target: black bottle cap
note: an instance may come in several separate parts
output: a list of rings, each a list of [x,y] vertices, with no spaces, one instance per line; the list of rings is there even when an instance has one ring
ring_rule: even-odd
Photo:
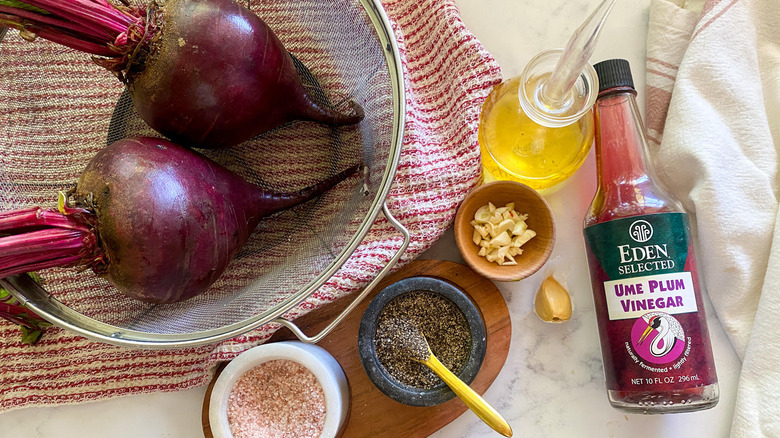
[[[593,66],[597,74],[599,81],[599,92],[612,88],[621,87],[628,87],[635,88],[634,85],[629,63],[626,59],[610,59],[598,63]]]

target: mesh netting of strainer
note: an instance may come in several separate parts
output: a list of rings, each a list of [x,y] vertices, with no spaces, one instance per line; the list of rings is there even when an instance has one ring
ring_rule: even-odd
[[[89,272],[72,269],[51,269],[39,273],[49,294],[79,314],[115,327],[148,333],[180,335],[215,330],[265,314],[297,298],[326,271],[370,224],[366,220],[378,207],[379,193],[384,186],[394,141],[392,75],[375,27],[366,11],[355,1],[294,0],[254,3],[249,6],[272,27],[288,49],[304,66],[298,71],[317,100],[344,109],[350,99],[359,102],[367,115],[359,126],[332,128],[309,122],[294,122],[233,148],[205,153],[257,185],[279,191],[297,190],[360,161],[371,168],[367,178],[351,178],[322,197],[262,221],[224,275],[205,294],[173,305],[150,305],[122,296],[106,281]],[[133,135],[156,135],[138,116],[120,82],[92,62],[88,56],[40,39],[28,44],[11,31],[0,43],[0,211],[33,206],[54,207],[58,191],[69,190],[95,152],[114,140]]]

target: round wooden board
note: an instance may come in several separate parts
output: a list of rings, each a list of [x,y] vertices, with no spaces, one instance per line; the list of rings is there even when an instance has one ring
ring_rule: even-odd
[[[336,358],[346,373],[351,390],[351,407],[346,426],[341,434],[341,438],[395,438],[399,437],[412,438],[426,437],[446,425],[468,409],[463,402],[456,398],[440,405],[431,407],[412,407],[397,402],[382,394],[371,382],[362,368],[357,349],[357,337],[360,320],[369,303],[377,293],[389,285],[404,278],[415,276],[427,276],[441,278],[458,286],[470,296],[479,307],[485,321],[487,333],[486,357],[478,374],[470,386],[480,394],[484,393],[496,377],[506,361],[511,337],[511,324],[507,306],[501,294],[491,281],[477,274],[467,266],[448,261],[430,260],[420,260],[411,262],[401,269],[385,278],[365,300],[359,304],[344,321],[318,343]],[[347,304],[354,297],[344,297],[295,321],[308,334],[317,333],[329,323]],[[202,416],[203,431],[206,438],[213,438],[208,419],[208,408],[213,380],[207,389],[203,405]],[[287,330],[283,328],[268,341],[271,342],[296,338]]]

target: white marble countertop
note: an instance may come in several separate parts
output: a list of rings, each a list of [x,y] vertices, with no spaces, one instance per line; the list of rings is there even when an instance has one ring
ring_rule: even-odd
[[[595,162],[592,153],[584,165],[559,191],[546,196],[554,211],[558,235],[555,249],[550,261],[539,273],[521,282],[497,284],[508,304],[512,320],[512,339],[508,358],[503,369],[484,397],[510,421],[517,437],[653,437],[670,436],[725,437],[729,434],[740,367],[740,363],[711,308],[707,309],[721,393],[720,403],[713,409],[695,413],[655,416],[627,415],[613,409],[607,401],[597,331],[581,229],[583,216],[595,189]],[[154,438],[202,438],[201,409],[205,387],[172,393],[140,395],[81,405],[46,408],[31,408],[0,414],[0,436],[34,438]],[[505,78],[519,74],[527,61],[540,50],[564,46],[571,33],[597,4],[598,0],[457,0],[463,20],[501,65]],[[605,26],[592,62],[619,56],[630,60],[640,98],[640,107],[644,105],[645,42],[650,0],[619,0]],[[576,310],[571,321],[557,325],[543,324],[532,312],[533,295],[545,275],[552,271],[566,278]],[[437,438],[498,436],[472,414],[467,412],[432,436]],[[461,261],[450,230],[422,257]]]

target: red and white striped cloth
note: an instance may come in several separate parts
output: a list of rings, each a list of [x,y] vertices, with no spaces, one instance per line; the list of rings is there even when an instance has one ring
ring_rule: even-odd
[[[408,228],[412,236],[411,243],[401,263],[413,259],[438,239],[451,223],[458,205],[480,177],[480,158],[477,140],[478,118],[482,103],[493,86],[501,81],[500,67],[462,22],[453,0],[384,0],[383,4],[393,24],[400,49],[405,77],[407,113],[404,142],[398,171],[388,201],[389,208]],[[0,321],[0,412],[24,407],[79,403],[138,393],[179,390],[208,384],[219,361],[231,359],[241,352],[268,339],[273,330],[264,328],[216,345],[176,350],[146,350],[123,348],[90,341],[61,329],[51,328],[39,343],[31,347],[19,343],[20,335],[15,326]],[[303,314],[333,299],[356,291],[377,274],[401,243],[398,234],[384,219],[379,219],[351,259],[314,297],[292,312],[292,316]]]
[[[780,14],[777,0],[654,0],[651,8],[647,53],[647,118],[655,164],[659,175],[690,212],[698,232],[699,250],[697,256],[709,297],[721,323],[742,363],[731,437],[759,437],[780,436],[780,402],[775,394],[780,383],[780,345],[776,338],[776,322],[780,313],[780,165],[778,146],[780,139],[780,34],[777,30]]]

